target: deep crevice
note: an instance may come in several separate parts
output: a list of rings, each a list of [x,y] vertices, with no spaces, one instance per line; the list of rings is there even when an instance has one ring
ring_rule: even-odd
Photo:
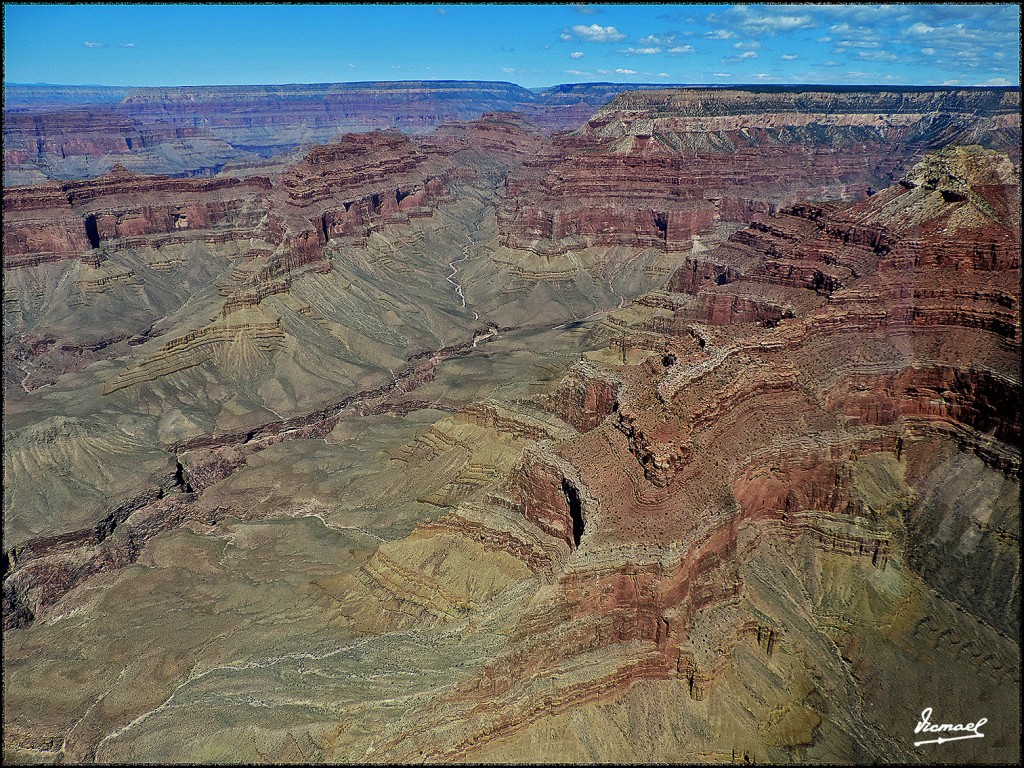
[[[654,213],[654,222],[663,239],[667,239],[668,221],[668,217],[667,213],[659,212]]]
[[[90,214],[86,218],[84,223],[86,236],[89,242],[91,248],[95,249],[99,247],[100,242],[97,223],[95,215]]]
[[[574,548],[578,548],[585,529],[585,522],[582,512],[582,506],[579,493],[575,486],[566,479],[562,480],[562,489],[568,505],[570,515],[573,525],[572,535]]]
[[[188,479],[186,478],[184,468],[180,460],[176,461],[176,470],[174,479],[175,485],[185,493],[193,493],[194,489]]]

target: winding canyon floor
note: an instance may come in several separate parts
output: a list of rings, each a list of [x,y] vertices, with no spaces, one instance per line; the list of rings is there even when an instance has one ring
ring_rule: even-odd
[[[12,760],[112,761],[243,761],[372,760],[371,739],[383,725],[466,679],[502,646],[503,625],[522,610],[537,578],[505,595],[497,616],[471,630],[459,610],[454,625],[371,634],[344,604],[357,575],[383,543],[402,541],[466,496],[500,485],[534,434],[510,434],[457,411],[483,399],[496,409],[510,408],[513,426],[520,407],[555,433],[567,426],[521,402],[553,390],[570,366],[590,354],[608,356],[603,318],[630,295],[664,281],[671,264],[663,254],[608,247],[586,255],[587,270],[575,256],[548,261],[553,272],[573,264],[573,280],[548,285],[542,270],[508,298],[499,294],[509,282],[492,226],[473,225],[487,215],[479,193],[467,189],[466,200],[436,214],[429,227],[375,236],[364,250],[373,266],[306,276],[284,297],[266,299],[259,309],[293,317],[296,301],[322,302],[336,285],[372,284],[383,312],[401,300],[402,321],[387,324],[438,348],[462,344],[431,366],[426,380],[389,388],[405,360],[396,354],[377,365],[388,373],[344,380],[339,392],[380,384],[366,400],[349,405],[323,435],[280,442],[248,455],[244,466],[195,494],[177,494],[194,506],[185,525],[149,538],[130,565],[90,577],[5,640],[5,754]],[[295,347],[296,360],[270,398],[247,377],[260,361],[223,359],[152,382],[154,397],[181,405],[157,419],[147,415],[144,399],[124,398],[112,410],[102,385],[112,377],[111,363],[102,362],[6,399],[8,434],[29,444],[41,422],[54,431],[41,450],[35,441],[8,463],[8,539],[49,523],[38,511],[80,508],[84,526],[107,501],[98,490],[115,496],[173,471],[175,459],[162,451],[139,453],[140,446],[247,428],[322,405],[328,381],[307,348]],[[477,545],[448,565],[470,600],[488,602],[531,571],[507,555],[491,565],[487,550]],[[426,297],[438,331],[409,324],[407,291]],[[45,487],[18,478],[57,462],[69,484]],[[603,282],[591,275],[616,258],[628,258],[638,270]],[[182,301],[192,313],[207,300],[216,315],[215,292],[201,290]],[[176,707],[190,700],[199,710],[180,719]],[[202,702],[217,696],[216,722],[198,723],[214,712]],[[302,326],[294,334],[305,342],[324,343]],[[62,692],[58,706],[44,703],[57,688]],[[150,746],[122,750],[138,736]],[[211,735],[204,744],[194,739],[197,728]],[[58,401],[62,416],[44,417]],[[17,498],[22,491],[28,498],[20,513]],[[389,260],[400,248],[402,265]]]

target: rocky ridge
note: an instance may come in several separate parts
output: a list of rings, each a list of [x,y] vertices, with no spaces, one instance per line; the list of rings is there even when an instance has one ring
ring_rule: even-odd
[[[576,127],[616,94],[628,88],[651,86],[606,83],[554,87],[537,93],[510,83],[470,81],[398,81],[272,86],[214,86],[147,88],[111,88],[5,85],[4,154],[4,185],[36,183],[49,179],[72,179],[103,175],[117,163],[138,173],[207,176],[226,168],[282,157],[286,163],[301,159],[295,155],[344,133],[392,129],[414,134],[426,133],[444,124],[475,119],[488,111],[518,111],[548,133]]]
[[[1020,195],[1017,173],[1001,156],[968,147],[926,159],[904,182],[861,203],[805,218],[806,209],[786,210],[757,221],[709,256],[741,271],[730,282],[690,285],[673,310],[676,323],[698,315],[701,331],[663,337],[667,354],[613,366],[615,385],[590,364],[578,367],[545,405],[586,432],[547,438],[512,471],[505,490],[488,498],[560,544],[560,555],[544,555],[536,534],[508,535],[507,528],[461,522],[462,507],[429,530],[456,531],[523,562],[544,584],[519,616],[505,651],[480,672],[372,741],[365,755],[385,759],[474,760],[513,733],[593,699],[612,699],[640,680],[681,680],[695,701],[707,700],[727,672],[729,655],[748,636],[759,646],[768,665],[781,644],[797,642],[786,621],[753,608],[752,596],[764,588],[743,564],[765,541],[805,543],[813,549],[865,564],[858,568],[911,575],[925,550],[933,554],[920,577],[980,622],[1012,635],[1019,620],[1020,595],[1013,563],[1020,517],[1000,505],[1000,521],[975,530],[973,566],[952,554],[940,565],[934,550],[951,544],[907,536],[937,510],[919,505],[937,446],[951,441],[1019,489],[1019,300],[1011,296],[1020,277],[1019,240],[1011,222],[990,221],[970,233],[1006,243],[1006,258],[991,264],[972,261],[969,230],[952,227],[992,207],[971,201],[982,187],[993,200]],[[944,296],[905,294],[929,320],[916,322],[900,309],[901,284],[929,285],[958,267],[961,281],[1002,285],[1003,300],[977,307],[978,316],[1001,317],[997,323],[971,321],[939,310]],[[432,610],[399,582],[379,579],[374,556],[366,567],[367,579],[353,597],[360,619],[389,625],[388,616]],[[707,317],[696,307],[715,294],[755,295],[762,290],[791,299],[789,317],[768,322],[742,315]],[[938,251],[954,242],[968,255],[956,265],[926,257],[893,273],[921,226],[946,234],[930,241]],[[831,266],[843,272],[842,282],[774,278],[780,261]],[[905,750],[888,741],[884,726],[845,712],[864,750]],[[453,544],[420,534],[388,549],[391,563],[426,547],[441,557]],[[440,620],[487,613],[456,591],[435,616]],[[714,628],[719,655],[709,659],[700,617],[727,609],[734,618]],[[970,194],[953,199],[923,179],[936,164]],[[969,340],[974,350],[954,374],[932,357]],[[841,347],[854,351],[845,368],[835,371],[818,350]],[[983,585],[963,574],[975,568],[992,579]],[[762,745],[757,759],[777,759],[782,754]],[[406,609],[380,607],[381,588],[392,606],[408,600]],[[432,593],[445,595],[454,585],[445,579]],[[1019,671],[999,680],[1012,689]],[[863,315],[854,306],[886,309]],[[866,294],[887,289],[886,299]]]
[[[979,144],[1009,152],[1019,162],[1020,108],[1019,91],[932,89],[879,90],[850,88],[818,92],[808,89],[674,89],[626,92],[617,96],[572,134],[556,137],[547,153],[529,162],[509,182],[509,193],[499,215],[504,243],[544,253],[602,243],[686,250],[693,239],[717,222],[749,222],[754,215],[803,200],[858,199],[871,189],[891,184],[926,151],[952,143]]]

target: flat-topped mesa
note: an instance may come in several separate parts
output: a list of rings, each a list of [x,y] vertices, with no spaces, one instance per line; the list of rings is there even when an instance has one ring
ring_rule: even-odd
[[[778,122],[797,125],[815,122],[838,125],[855,125],[865,119],[865,125],[892,125],[917,121],[924,115],[935,113],[991,118],[998,127],[1014,125],[1013,116],[1020,114],[1020,88],[936,88],[922,87],[888,88],[845,86],[818,88],[811,86],[759,86],[755,87],[717,88],[690,87],[627,91],[619,94],[602,108],[577,133],[586,134],[617,121],[627,124],[636,117],[656,121],[659,126],[672,124],[701,126],[700,119],[709,118],[761,115],[766,123],[772,123],[772,115],[779,115]]]
[[[304,264],[322,257],[322,245],[334,236],[365,236],[378,224],[431,215],[433,205],[446,198],[451,159],[438,148],[423,150],[402,133],[380,132],[344,136],[337,142],[313,149],[304,159],[281,174],[273,184],[265,177],[173,178],[135,174],[118,165],[105,175],[84,181],[51,182],[37,186],[5,188],[4,268],[79,257],[96,262],[98,249],[147,246],[153,247],[196,240],[211,242],[258,237],[288,248],[284,258]]]
[[[347,134],[335,142],[314,148],[299,162],[281,176],[281,183],[292,203],[298,205],[308,204],[343,190],[359,193],[373,190],[386,179],[390,183],[392,175],[414,171],[424,164],[427,157],[406,135],[392,131],[375,131],[367,134]]]
[[[619,140],[619,147],[629,146],[621,141],[629,136],[637,141],[655,139],[678,152],[739,152],[745,148],[797,146],[877,152],[877,144],[909,148],[918,154],[950,144],[977,144],[1004,152],[1020,162],[1020,88],[933,89],[917,88],[900,89],[779,87],[760,89],[676,89],[624,92],[607,104],[575,133],[581,137]]]
[[[420,140],[422,146],[426,151],[435,150],[452,153],[464,150],[474,150],[508,164],[518,164],[535,156],[541,149],[544,137],[539,127],[519,112],[485,112],[479,119],[444,124]],[[467,168],[463,172],[474,170]]]
[[[5,179],[8,183],[22,183],[50,178],[81,178],[103,173],[115,160],[146,173],[210,174],[231,162],[253,162],[290,152],[302,145],[327,141],[340,132],[394,129],[421,134],[449,121],[474,119],[489,110],[519,110],[536,102],[538,95],[513,83],[462,81],[407,81],[267,86],[213,86],[115,89],[103,94],[93,89],[53,89],[48,101],[46,89],[16,86],[5,88],[9,113],[4,119]],[[575,127],[590,114],[589,110],[570,125]],[[568,127],[556,118],[558,128]]]
[[[47,155],[59,157],[78,156],[86,157],[127,156],[171,139],[195,138],[205,132],[200,128],[189,126],[141,129],[130,116],[107,109],[103,110],[49,112],[40,114],[30,113],[6,113],[4,120],[4,163],[17,166],[28,165],[31,160]]]
[[[7,268],[69,258],[96,261],[95,249],[157,244],[150,239],[157,235],[161,245],[192,240],[219,241],[249,237],[264,215],[266,194],[271,187],[269,179],[254,176],[247,178],[182,179],[134,174],[118,165],[109,174],[85,181],[49,183],[35,187],[7,187],[4,192],[4,214],[3,267]]]
[[[623,92],[574,133],[555,136],[547,153],[524,165],[509,181],[509,194],[498,215],[503,244],[543,252],[594,245],[629,245],[674,250],[687,248],[693,235],[706,231],[716,221],[749,222],[753,216],[804,200],[858,199],[902,176],[904,167],[926,151],[954,143],[976,143],[1020,157],[1020,89],[834,89],[766,89],[734,90],[682,88]]]
[[[283,217],[289,229],[296,230],[309,226],[316,233],[321,245],[338,236],[366,237],[379,224],[432,215],[432,207],[447,198],[451,161],[444,151],[434,148],[425,150],[402,133],[376,131],[368,134],[349,134],[330,144],[315,148],[301,161],[280,176],[278,200],[273,217]],[[275,224],[270,224],[271,232],[279,227]]]
[[[411,80],[255,86],[193,86],[133,88],[125,95],[122,105],[124,111],[135,116],[157,114],[187,123],[197,109],[218,124],[253,125],[253,116],[267,124],[298,116],[309,125],[336,125],[335,130],[353,130],[342,121],[359,122],[366,127],[394,127],[395,121],[411,122],[418,127],[432,127],[448,120],[474,119],[487,110],[503,109],[536,101],[534,93],[513,83],[496,81]]]

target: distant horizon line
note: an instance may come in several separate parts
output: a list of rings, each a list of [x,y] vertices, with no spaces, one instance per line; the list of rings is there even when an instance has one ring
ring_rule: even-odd
[[[799,83],[772,83],[750,82],[724,83],[677,83],[642,81],[621,82],[609,81],[570,81],[541,86],[528,87],[512,81],[498,80],[477,80],[444,78],[432,79],[407,79],[390,80],[386,79],[339,81],[244,84],[234,83],[198,84],[131,85],[49,83],[45,82],[26,83],[20,82],[4,82],[3,87],[91,88],[102,89],[170,89],[193,88],[267,88],[344,85],[416,83],[473,83],[513,86],[530,91],[542,91],[554,88],[569,86],[650,86],[664,88],[727,88],[746,87],[787,89],[792,88],[817,87],[852,89],[871,88],[884,88],[892,90],[911,89],[921,89],[932,90],[947,89],[961,90],[965,89],[994,90],[1020,89],[1020,84],[1000,85],[950,85],[866,83],[862,84],[813,82]]]

